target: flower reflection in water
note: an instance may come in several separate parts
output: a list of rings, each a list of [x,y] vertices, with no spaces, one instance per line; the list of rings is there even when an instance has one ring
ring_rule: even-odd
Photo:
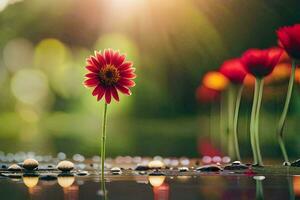
[[[154,200],[168,200],[169,198],[169,194],[170,188],[168,184],[166,183],[164,183],[166,177],[162,175],[158,175],[154,176],[149,176],[148,179],[151,186],[153,186],[153,188]]]
[[[59,185],[63,188],[64,196],[64,200],[78,200],[78,193],[79,189],[78,185],[73,185],[74,181],[75,181],[75,177],[71,175],[67,175],[69,176],[58,176],[57,180]]]

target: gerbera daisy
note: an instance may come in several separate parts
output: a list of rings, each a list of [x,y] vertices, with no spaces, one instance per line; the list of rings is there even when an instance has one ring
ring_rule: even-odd
[[[86,87],[94,88],[92,92],[92,96],[97,96],[97,100],[100,101],[105,95],[105,102],[110,105],[112,97],[117,101],[119,101],[118,91],[122,93],[127,95],[131,95],[130,87],[136,86],[133,80],[136,76],[134,72],[133,63],[129,61],[126,61],[125,55],[121,54],[117,51],[110,49],[104,49],[103,53],[95,51],[95,56],[90,56],[87,60],[87,64],[86,68],[89,72],[85,76],[87,79],[83,82]]]

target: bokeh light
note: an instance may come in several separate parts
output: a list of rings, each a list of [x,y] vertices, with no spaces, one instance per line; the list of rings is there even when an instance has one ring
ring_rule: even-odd
[[[204,77],[203,76],[203,81],[202,81],[204,86],[211,89],[219,91],[221,91],[225,90],[229,83],[229,81],[224,75],[219,72],[215,71],[211,71],[211,72],[206,73]]]

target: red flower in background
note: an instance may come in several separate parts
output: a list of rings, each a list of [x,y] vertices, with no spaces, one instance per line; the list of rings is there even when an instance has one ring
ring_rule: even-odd
[[[233,83],[238,84],[242,84],[247,74],[244,64],[242,63],[240,59],[236,58],[237,59],[231,59],[224,62],[220,68],[220,72],[225,76]]]
[[[244,65],[247,72],[257,77],[261,78],[270,74],[271,73],[278,62],[283,52],[282,49],[278,48],[271,48],[267,49],[263,49],[265,50],[257,49],[250,49],[248,50],[242,55],[241,60]]]
[[[131,92],[129,88],[135,86],[135,82],[133,80],[136,76],[134,72],[133,63],[125,60],[126,56],[121,54],[117,51],[114,51],[110,49],[106,49],[103,53],[95,51],[95,55],[87,59],[87,64],[86,68],[89,72],[84,76],[88,79],[84,81],[84,85],[88,87],[94,88],[92,95],[97,97],[98,101],[102,99],[105,95],[105,100],[108,105],[111,101],[111,96],[117,101],[119,101],[118,91],[122,93],[127,95],[131,95]]]
[[[281,27],[277,31],[277,33],[279,41],[279,45],[286,50],[288,54],[292,57],[296,59],[300,59],[300,24],[295,24],[297,25]]]
[[[208,88],[202,85],[198,87],[196,91],[196,96],[197,100],[201,102],[206,103],[214,102],[220,99],[220,93],[219,91]]]

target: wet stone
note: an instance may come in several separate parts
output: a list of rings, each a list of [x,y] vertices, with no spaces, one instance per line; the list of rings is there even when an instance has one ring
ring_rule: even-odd
[[[245,170],[249,168],[247,165],[243,164],[239,161],[236,161],[234,162],[230,165],[225,166],[224,169],[225,170]]]
[[[220,166],[216,165],[206,165],[196,168],[196,171],[203,172],[217,172],[222,171],[222,168]]]
[[[85,176],[89,175],[89,172],[85,171],[80,171],[75,174],[78,176]]]
[[[137,171],[146,171],[150,169],[148,166],[143,165],[139,165],[134,169]]]
[[[62,161],[58,163],[57,168],[58,169],[63,172],[69,172],[74,169],[74,164],[72,162],[68,161]]]
[[[162,161],[158,160],[152,160],[154,161],[150,161],[148,165],[149,168],[152,169],[160,169],[164,168],[164,163]]]
[[[110,169],[111,173],[114,175],[118,175],[122,174],[122,170],[118,167],[114,167]]]
[[[0,165],[1,169],[7,169],[9,167],[5,164],[2,164]]]
[[[8,167],[8,169],[9,171],[18,172],[22,171],[22,167],[20,167],[20,166],[16,164],[12,164],[12,165]]]
[[[153,171],[153,172],[148,175],[150,176],[162,176],[166,175],[162,172],[157,170],[155,171]]]
[[[54,174],[44,174],[45,175],[41,175],[39,178],[40,180],[49,181],[56,180],[57,178],[58,177]]]
[[[180,172],[185,172],[189,171],[189,168],[187,167],[179,167],[178,170]]]
[[[291,163],[292,168],[293,167],[300,167],[300,159],[298,159],[296,160]]]
[[[291,163],[289,162],[285,162],[284,161],[283,166],[291,166]]]
[[[39,165],[38,161],[37,161],[34,159],[27,159],[25,160],[24,160],[23,164],[23,168],[27,170],[33,170],[37,169]]]

